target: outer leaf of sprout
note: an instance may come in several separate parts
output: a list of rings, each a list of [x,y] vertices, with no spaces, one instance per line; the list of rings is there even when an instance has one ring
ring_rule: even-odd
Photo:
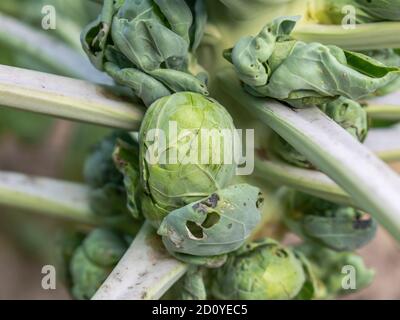
[[[396,50],[392,49],[384,49],[380,50],[372,50],[364,52],[366,55],[370,56],[388,66],[400,67],[400,52]],[[377,90],[374,94],[378,96],[384,96],[393,92],[400,89],[400,75],[398,75],[397,78],[392,81],[385,86]]]
[[[238,300],[257,299],[263,300],[280,299],[291,299],[296,297],[301,290],[305,282],[306,278],[303,268],[302,263],[291,250],[280,245],[272,240],[266,239],[259,242],[255,242],[244,246],[241,250],[232,254],[225,265],[214,272],[214,277],[212,289],[212,294],[219,299],[234,299]]]
[[[114,0],[105,0],[103,4],[102,12],[96,20],[92,22],[82,31],[81,36],[81,42],[83,49],[88,56],[93,65],[100,70],[103,70],[104,63],[105,57],[105,53],[106,47],[109,41],[109,35],[113,16],[116,10],[114,6]]]
[[[294,249],[294,252],[297,258],[301,261],[306,278],[306,280],[300,292],[296,297],[296,299],[303,300],[317,299],[321,299],[325,298],[327,294],[325,285],[322,282],[318,277],[317,270],[315,266],[307,259],[303,253]]]
[[[244,243],[258,223],[260,219],[260,215],[259,208],[262,202],[259,189],[246,184],[240,184],[231,186],[225,189],[217,191],[206,198],[171,212],[165,217],[157,233],[163,237],[163,242],[168,251],[181,253],[198,256],[214,256],[228,253],[237,249]]]
[[[235,129],[231,117],[223,107],[216,101],[194,93],[185,92],[171,95],[158,100],[150,107],[144,118],[140,132],[140,158],[141,182],[144,187],[144,195],[141,199],[145,216],[157,227],[163,218],[170,212],[187,204],[205,197],[218,189],[226,187],[233,177],[235,169],[235,164],[223,164],[224,159],[232,154],[224,154],[224,141],[221,134],[223,129],[231,133]],[[217,134],[220,144],[219,148],[213,148],[213,144],[201,137],[201,129],[212,130]],[[155,133],[155,140],[151,142],[149,133]],[[166,137],[165,146],[161,145],[163,137],[160,132]],[[177,126],[177,133],[170,124],[175,122]],[[193,161],[187,162],[188,156],[192,155]],[[164,156],[167,164],[160,164]],[[151,155],[157,155],[156,159],[151,160]],[[206,161],[200,161],[199,157],[204,157]],[[219,155],[219,159],[214,156]]]
[[[126,193],[127,199],[127,206],[129,211],[135,218],[139,218],[141,216],[140,211],[140,200],[139,198],[141,187],[139,183],[139,146],[136,140],[131,139],[129,142],[119,140],[114,151],[113,155],[113,159],[115,164],[118,169],[124,176],[123,181]]]

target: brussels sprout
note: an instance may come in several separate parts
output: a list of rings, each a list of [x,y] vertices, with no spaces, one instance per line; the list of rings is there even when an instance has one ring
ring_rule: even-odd
[[[311,196],[298,192],[289,190],[284,197],[286,208],[284,219],[285,224],[294,232],[303,238],[317,243],[337,251],[351,251],[363,246],[373,238],[376,232],[377,226],[376,221],[366,214],[353,208],[339,205]]]
[[[121,258],[127,249],[129,244],[125,238],[117,233],[107,229],[96,229],[89,234],[83,241],[81,245],[77,248],[71,258],[69,270],[72,284],[71,292],[75,299],[90,299],[108,276]]]
[[[337,123],[344,129],[361,142],[365,141],[368,131],[368,118],[366,110],[357,102],[340,96],[339,98],[319,106],[322,111],[328,115],[331,119]],[[300,153],[281,137],[276,134],[272,135],[272,144],[271,146],[274,153],[287,162],[299,167],[308,168],[313,168],[313,166],[307,159],[307,158]]]
[[[271,136],[271,148],[272,152],[288,163],[295,165],[296,167],[305,168],[313,168],[313,166],[308,160],[308,159],[299,152],[293,147],[284,139],[274,132]]]
[[[226,51],[225,56],[234,66],[239,78],[243,81],[245,89],[253,96],[274,98],[280,100],[285,101],[295,107],[303,107],[310,105],[322,104],[343,96],[350,99],[355,100],[365,97],[386,85],[398,76],[400,69],[396,67],[388,67],[377,61],[363,54],[343,50],[336,46],[326,46],[319,43],[305,43],[301,41],[290,40],[289,36],[299,17],[281,17],[266,25],[256,37],[245,37],[239,40],[234,48]],[[307,68],[302,67],[307,64]]]
[[[125,145],[134,145],[134,141],[128,133],[117,131],[104,139],[96,146],[85,162],[84,171],[85,180],[91,189],[89,195],[90,207],[100,220],[111,226],[120,227],[122,226],[124,230],[135,234],[140,224],[133,220],[130,215],[130,210],[135,217],[138,217],[138,213],[134,206],[130,205],[129,207],[126,205],[131,203],[127,197],[124,182],[124,177],[121,172],[117,169],[113,159],[113,152],[117,145],[122,143]],[[136,152],[136,163],[137,161],[136,173],[138,170],[138,152]],[[130,176],[134,176],[132,171]]]
[[[55,260],[57,267],[57,276],[69,289],[72,285],[71,275],[69,271],[70,262],[75,251],[81,244],[85,237],[83,233],[75,231],[69,230],[64,230],[57,234],[55,250]]]
[[[375,273],[372,269],[368,269],[365,265],[361,257],[349,252],[337,252],[309,243],[305,243],[296,248],[296,252],[302,252],[313,265],[318,278],[322,281],[326,288],[328,296],[332,297],[340,295],[353,293],[366,287],[372,282]],[[344,267],[349,267],[354,268],[355,283],[355,287],[348,288],[343,285],[346,279],[346,274],[343,270]]]
[[[158,230],[158,234],[162,236],[163,242],[168,251],[181,253],[198,256],[215,256],[231,252],[239,248],[248,238],[251,232],[256,226],[260,219],[259,208],[262,202],[261,194],[258,188],[245,184],[239,184],[215,192],[208,197],[171,212],[170,214],[166,216]]]
[[[202,37],[207,19],[206,11],[202,0],[129,0],[121,1],[105,0],[101,15],[83,31],[81,38],[83,47],[92,62],[98,69],[106,71],[117,82],[131,88],[138,97],[142,99],[145,104],[149,105],[158,99],[176,92],[185,91],[197,92],[206,95],[208,94],[203,71],[193,74],[189,72],[197,69],[190,64],[195,60],[190,57],[198,46]]]
[[[327,103],[321,106],[321,110],[329,116],[333,120],[337,123],[344,129],[361,142],[365,141],[368,131],[368,118],[366,110],[357,102],[343,97],[341,97],[333,101]]]
[[[154,226],[158,227],[163,219],[169,212],[201,199],[229,184],[235,172],[236,167],[233,161],[224,161],[231,159],[233,155],[232,150],[224,150],[224,132],[228,132],[231,136],[235,128],[231,117],[225,109],[216,101],[195,93],[185,92],[171,95],[158,100],[151,106],[144,117],[140,131],[140,174],[141,183],[144,189],[141,198],[141,203],[143,214]],[[202,132],[213,133],[214,143],[202,137]],[[215,149],[215,142],[219,143],[220,147]]]
[[[302,262],[298,259],[293,251],[285,247],[270,239],[265,239],[261,241],[248,244],[244,246],[236,252],[232,253],[224,266],[218,269],[212,270],[214,278],[212,288],[212,294],[218,299],[253,300],[293,299],[301,292],[306,280],[306,276],[303,269]]]

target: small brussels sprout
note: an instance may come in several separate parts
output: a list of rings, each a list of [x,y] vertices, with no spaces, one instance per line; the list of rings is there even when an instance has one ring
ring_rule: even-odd
[[[127,204],[131,204],[130,197],[127,198],[123,174],[119,171],[114,162],[113,155],[115,149],[119,143],[134,145],[134,141],[128,133],[120,131],[116,131],[101,141],[93,150],[85,162],[84,171],[84,176],[86,181],[90,188],[89,199],[91,208],[94,214],[107,225],[115,227],[122,227],[123,230],[135,234],[140,224],[132,219],[130,212],[137,218],[139,212],[132,210],[132,205],[128,206]],[[138,152],[136,152],[136,163],[137,161],[136,173],[138,170]]]
[[[144,117],[140,131],[140,175],[141,183],[144,189],[141,198],[141,204],[144,216],[157,228],[165,216],[170,212],[207,196],[215,191],[226,187],[234,176],[236,165],[228,159],[233,159],[233,148],[224,151],[225,144],[224,133],[228,133],[231,138],[235,129],[232,119],[224,107],[214,100],[195,93],[182,92],[157,100],[149,109]],[[203,137],[203,132],[212,134],[213,141]]]
[[[129,244],[126,238],[117,233],[108,229],[96,229],[89,234],[83,241],[81,245],[75,249],[70,261],[69,269],[72,285],[71,292],[74,298],[79,299],[90,299],[105,280],[126,251]]]
[[[313,168],[313,166],[308,160],[305,156],[304,156],[291,145],[284,139],[274,132],[271,136],[271,149],[273,153],[286,162],[300,168]]]
[[[55,254],[55,260],[57,268],[57,276],[66,286],[68,288],[72,287],[72,281],[70,271],[69,273],[70,262],[75,251],[81,244],[85,237],[83,233],[73,230],[63,230],[57,233],[56,239]]]
[[[377,225],[376,221],[366,214],[356,209],[337,204],[295,191],[289,189],[285,196],[286,210],[284,218],[285,224],[295,233],[304,239],[312,241],[337,251],[351,251],[363,246],[373,239],[377,229]]]
[[[344,129],[361,142],[365,141],[368,131],[368,118],[366,110],[357,102],[347,98],[341,97],[337,99],[332,101],[325,104],[320,107],[323,112]]]
[[[310,243],[304,243],[296,248],[296,251],[304,254],[313,266],[317,276],[322,282],[326,289],[326,293],[328,297],[334,297],[338,295],[350,294],[360,290],[368,286],[372,282],[375,273],[372,269],[368,269],[365,265],[361,257],[351,252],[338,252]],[[346,273],[343,273],[344,267],[346,267],[354,271],[354,279],[355,283],[349,285],[345,282]]]
[[[204,300],[207,298],[207,294],[205,285],[203,277],[203,270],[200,268],[191,266],[185,275],[183,281],[181,291],[181,300]]]
[[[249,243],[230,255],[227,262],[219,269],[212,270],[213,276],[212,294],[218,299],[253,300],[292,299],[296,297],[300,292],[304,285],[306,278],[301,261],[296,256],[292,250],[282,246],[275,241],[270,239],[265,239],[258,242]]]
[[[123,182],[123,175],[119,172],[114,163],[112,155],[118,139],[132,140],[127,133],[119,132],[115,132],[101,141],[93,150],[86,160],[84,167],[84,175],[86,183],[91,187],[90,202],[91,207],[96,214],[103,216],[128,213],[126,205],[126,197]]]
[[[239,248],[248,238],[251,232],[256,226],[260,219],[260,214],[259,209],[262,203],[261,195],[258,188],[245,184],[231,186],[225,189],[219,190],[212,194],[208,197],[173,211],[165,217],[157,233],[162,236],[163,242],[168,251],[197,256],[216,256],[231,252]]]

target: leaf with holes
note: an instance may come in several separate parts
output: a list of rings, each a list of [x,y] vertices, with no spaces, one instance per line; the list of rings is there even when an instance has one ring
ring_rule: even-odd
[[[259,209],[262,203],[262,199],[258,188],[245,184],[241,184],[232,186],[216,192],[203,200],[197,201],[170,213],[163,221],[157,233],[162,236],[164,244],[169,252],[175,252],[198,256],[214,256],[230,252],[240,247],[245,241],[260,220],[260,214]]]

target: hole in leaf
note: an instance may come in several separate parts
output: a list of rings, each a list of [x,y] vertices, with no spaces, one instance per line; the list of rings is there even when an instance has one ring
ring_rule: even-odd
[[[262,197],[262,193],[259,193],[258,196],[258,198],[256,202],[256,206],[258,209],[262,207],[264,202],[264,198]]]
[[[279,257],[280,258],[286,258],[288,255],[286,251],[280,248],[276,250],[275,255]]]
[[[193,237],[198,239],[202,239],[204,235],[203,236],[203,231],[201,227],[194,222],[192,221],[187,221],[186,224],[186,226],[189,231]]]
[[[220,216],[218,213],[214,212],[209,212],[206,218],[202,224],[202,227],[207,229],[210,228],[219,222],[220,218]]]

